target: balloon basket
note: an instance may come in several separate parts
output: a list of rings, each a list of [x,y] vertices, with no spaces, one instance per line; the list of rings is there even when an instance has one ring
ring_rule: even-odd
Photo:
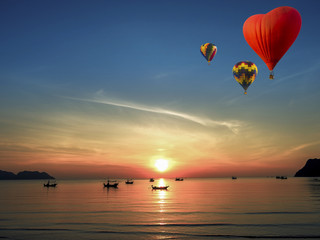
[[[274,71],[270,72],[269,79],[272,80],[274,79],[274,73],[273,72]]]

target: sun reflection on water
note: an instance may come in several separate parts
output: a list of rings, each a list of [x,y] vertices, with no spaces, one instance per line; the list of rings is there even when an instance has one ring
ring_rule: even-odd
[[[162,178],[160,178],[159,181],[159,186],[165,186],[165,180]]]
[[[159,207],[159,209],[158,211],[162,213],[165,212],[166,212],[167,196],[167,190],[157,190],[156,192],[155,190],[156,196],[156,201]],[[166,183],[164,179],[162,178],[158,180],[158,185],[161,186],[166,186]],[[163,224],[162,222],[159,224]]]

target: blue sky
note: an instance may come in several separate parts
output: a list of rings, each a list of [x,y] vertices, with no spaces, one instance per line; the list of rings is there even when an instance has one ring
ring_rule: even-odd
[[[157,158],[167,158],[170,162],[170,168],[167,174],[178,175],[178,169],[191,176],[223,176],[236,174],[237,165],[246,166],[238,175],[252,175],[293,174],[307,159],[319,156],[320,135],[319,94],[320,53],[319,2],[315,0],[297,1],[133,1],[10,1],[0,1],[0,22],[1,26],[0,53],[0,157],[1,169],[15,171],[40,168],[64,177],[61,170],[77,166],[78,176],[99,176],[108,173],[108,166],[116,169],[119,176],[127,170],[132,171],[138,176],[149,175]],[[269,72],[264,63],[247,44],[243,36],[242,27],[246,19],[254,14],[265,13],[279,6],[292,6],[300,12],[303,26],[297,39],[275,68],[275,81],[268,80]],[[248,60],[257,64],[259,74],[244,96],[242,87],[232,77],[232,68],[237,61]],[[217,45],[218,51],[210,67],[200,53],[200,46],[208,41]]]

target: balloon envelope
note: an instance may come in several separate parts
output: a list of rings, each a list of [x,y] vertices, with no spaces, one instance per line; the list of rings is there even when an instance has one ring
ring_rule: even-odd
[[[250,17],[244,22],[243,29],[244,38],[253,50],[258,54],[268,67],[271,72],[278,62],[287,51],[296,39],[300,31],[301,25],[301,17],[298,11],[294,8],[285,6],[276,8],[265,14],[258,14]]]
[[[244,89],[246,95],[246,91],[251,84],[255,79],[258,72],[257,66],[253,63],[249,61],[240,61],[242,62],[238,62],[233,68],[233,75],[236,80]]]
[[[202,45],[201,44],[200,51],[205,58],[208,62],[209,64],[211,60],[212,62],[213,57],[216,55],[217,49],[216,45],[215,45],[211,43],[207,43]]]

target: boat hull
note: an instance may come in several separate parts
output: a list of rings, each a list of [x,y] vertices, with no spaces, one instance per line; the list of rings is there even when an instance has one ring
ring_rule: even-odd
[[[104,182],[104,187],[109,188],[118,188],[118,183],[111,184],[109,183],[105,184]]]
[[[167,190],[169,186],[155,186],[151,185],[153,191],[154,190]]]
[[[58,185],[56,184],[44,184],[44,187],[56,187]]]

